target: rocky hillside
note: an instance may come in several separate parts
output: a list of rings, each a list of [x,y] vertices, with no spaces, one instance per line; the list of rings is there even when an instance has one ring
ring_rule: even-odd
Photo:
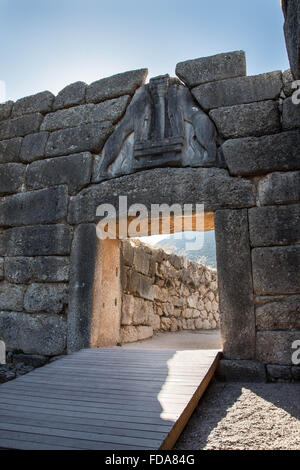
[[[172,235],[158,242],[156,246],[163,248],[165,251],[174,253],[178,255],[183,256],[193,261],[201,262],[201,264],[217,269],[216,258],[215,233],[214,231],[210,231],[203,234],[197,233],[196,231],[194,235],[200,247],[202,244],[202,237],[204,234],[204,242],[202,247],[198,249],[193,250],[187,249],[187,242],[194,241],[186,238],[183,233],[181,239],[177,239]],[[190,238],[191,232],[187,232],[187,236]]]

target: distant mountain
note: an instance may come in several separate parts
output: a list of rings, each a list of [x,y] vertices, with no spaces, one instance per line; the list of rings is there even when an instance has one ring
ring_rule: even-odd
[[[196,261],[202,264],[217,269],[216,258],[215,231],[202,232],[204,233],[194,232],[181,233],[182,239],[176,239],[173,234],[155,244],[156,246],[161,248],[168,252],[174,253],[178,255],[186,257],[192,261]],[[192,242],[195,246],[188,246]],[[196,246],[200,246],[200,249]]]

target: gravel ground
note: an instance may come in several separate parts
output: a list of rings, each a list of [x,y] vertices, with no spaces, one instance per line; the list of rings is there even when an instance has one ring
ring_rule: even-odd
[[[300,384],[277,383],[271,384],[237,383],[222,383],[214,381],[211,385],[200,402],[186,428],[177,442],[175,449],[187,450],[300,450]]]

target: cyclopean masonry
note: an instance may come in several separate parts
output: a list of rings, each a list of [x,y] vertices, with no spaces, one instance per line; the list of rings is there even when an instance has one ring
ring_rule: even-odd
[[[179,63],[176,68],[177,79],[164,76],[155,78],[145,85],[147,69],[137,70],[102,79],[90,85],[78,82],[67,87],[56,96],[46,92],[0,105],[0,226],[0,333],[9,351],[20,350],[24,353],[53,356],[95,345],[93,327],[96,321],[94,303],[97,258],[101,242],[96,237],[97,207],[105,203],[117,206],[119,195],[127,195],[129,205],[138,203],[150,208],[151,204],[204,204],[206,214],[214,214],[217,252],[220,322],[224,357],[222,364],[224,375],[232,366],[251,375],[273,379],[281,375],[294,381],[299,375],[299,367],[292,363],[292,343],[300,338],[300,158],[300,129],[299,107],[291,101],[293,76],[288,72],[277,71],[255,76],[246,76],[245,54],[239,51]]]

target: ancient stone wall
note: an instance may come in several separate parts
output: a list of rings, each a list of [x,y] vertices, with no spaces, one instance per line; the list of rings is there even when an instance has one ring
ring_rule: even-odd
[[[299,367],[292,363],[293,342],[300,339],[300,159],[300,105],[293,103],[292,73],[277,71],[255,76],[246,76],[246,63],[243,51],[183,62],[177,65],[176,72],[181,81],[166,76],[155,78],[145,85],[147,70],[133,71],[100,80],[90,85],[78,82],[67,87],[55,97],[47,92],[0,105],[0,336],[5,340],[8,350],[20,350],[26,353],[53,355],[92,346],[94,276],[98,242],[96,234],[96,208],[104,202],[118,206],[119,195],[128,196],[128,204],[143,203],[148,209],[151,204],[204,204],[205,211],[215,213],[221,333],[225,360],[240,361],[242,367],[250,369],[266,363],[271,378],[282,374],[293,379],[299,376]]]
[[[169,254],[161,249],[153,248],[141,243],[127,241],[122,243],[123,271],[122,275],[123,281],[122,314],[121,321],[121,342],[132,342],[151,337],[155,331],[200,330],[217,329],[219,325],[219,314],[217,284],[217,271],[174,254]]]

